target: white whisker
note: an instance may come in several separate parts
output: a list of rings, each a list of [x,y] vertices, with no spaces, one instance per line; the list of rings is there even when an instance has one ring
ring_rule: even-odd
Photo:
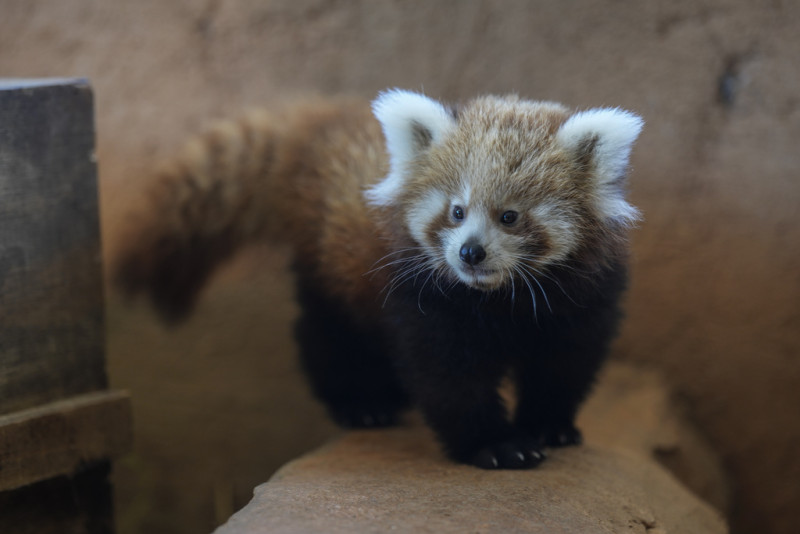
[[[536,277],[531,273],[531,277],[536,284],[537,284],[543,295],[545,301],[547,305],[549,311],[552,313],[552,308],[550,305],[549,300],[543,287]]]
[[[549,280],[554,283],[563,294],[575,305],[579,305],[564,289],[558,280],[544,273],[533,267],[528,267],[541,276]]]
[[[419,311],[424,315],[426,314],[422,307],[421,300],[423,291],[427,283],[431,278],[434,274],[435,270],[431,270],[428,276],[423,282],[422,286],[421,286],[418,294],[417,303]]]
[[[533,308],[534,316],[538,324],[537,306],[535,292],[533,288],[528,279],[528,275],[530,274],[520,269],[519,265],[515,265],[513,268],[520,276],[527,286],[529,290],[531,296]]]
[[[414,279],[424,270],[425,264],[421,262],[417,262],[410,266],[400,270],[393,276],[382,290],[382,292],[387,292],[382,305],[384,306],[395,289],[409,280]]]
[[[503,268],[504,276],[506,276],[510,279],[511,285],[511,299],[512,309],[515,302],[515,286],[513,274],[509,271],[507,269]]]
[[[412,261],[416,258],[421,258],[425,256],[423,254],[419,254],[405,258],[400,258],[384,264],[380,265],[383,261],[388,259],[393,256],[419,250],[424,250],[424,247],[407,247],[390,252],[385,255],[373,263],[370,270],[363,274],[367,275],[376,272],[397,262]]]

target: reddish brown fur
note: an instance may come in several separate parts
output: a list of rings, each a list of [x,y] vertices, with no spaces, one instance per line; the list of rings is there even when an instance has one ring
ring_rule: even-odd
[[[119,283],[129,293],[152,290],[165,270],[189,271],[223,259],[245,242],[266,238],[289,242],[296,248],[297,258],[315,258],[312,262],[297,260],[323,284],[331,286],[339,297],[359,306],[374,307],[375,295],[385,284],[380,273],[372,277],[364,276],[385,253],[385,243],[376,239],[374,221],[361,196],[362,189],[385,174],[386,161],[379,127],[366,104],[353,101],[313,102],[273,116],[258,110],[235,121],[221,124],[187,145],[177,160],[161,168],[152,194],[151,211],[131,221],[130,230],[115,269]],[[200,241],[206,250],[202,258],[191,257],[191,265],[169,265],[180,260],[184,251]],[[187,311],[202,280],[186,289],[188,302],[175,311],[179,316]],[[178,283],[172,275],[165,283]]]

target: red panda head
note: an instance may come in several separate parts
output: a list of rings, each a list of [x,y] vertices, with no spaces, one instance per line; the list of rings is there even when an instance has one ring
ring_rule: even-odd
[[[419,94],[397,90],[382,93],[373,103],[373,110],[383,129],[390,158],[390,173],[365,193],[370,205],[402,216],[405,230],[422,252],[417,257],[441,277],[483,290],[499,289],[518,279],[529,280],[557,265],[566,263],[591,248],[615,239],[638,218],[638,211],[625,200],[625,178],[630,150],[644,123],[638,116],[619,109],[595,109],[572,114],[560,104],[527,101],[512,97],[481,97],[455,110]]]

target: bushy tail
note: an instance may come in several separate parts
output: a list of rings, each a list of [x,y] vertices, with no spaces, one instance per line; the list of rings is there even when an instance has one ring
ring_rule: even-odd
[[[113,267],[116,285],[127,295],[147,294],[165,319],[173,322],[182,319],[191,311],[198,293],[216,267],[246,242],[262,235],[268,225],[269,210],[263,205],[269,197],[270,176],[274,166],[277,137],[276,122],[265,113],[256,112],[235,121],[220,124],[188,144],[178,158],[161,168],[150,194],[148,212],[140,213],[131,223]]]

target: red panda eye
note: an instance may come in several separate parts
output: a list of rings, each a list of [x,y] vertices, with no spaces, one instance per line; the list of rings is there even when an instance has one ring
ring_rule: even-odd
[[[453,209],[452,214],[453,218],[457,220],[463,220],[464,216],[464,212],[463,208],[459,206],[455,206]]]
[[[514,211],[507,211],[501,215],[501,222],[506,225],[512,224],[516,221],[518,217],[518,213]]]

